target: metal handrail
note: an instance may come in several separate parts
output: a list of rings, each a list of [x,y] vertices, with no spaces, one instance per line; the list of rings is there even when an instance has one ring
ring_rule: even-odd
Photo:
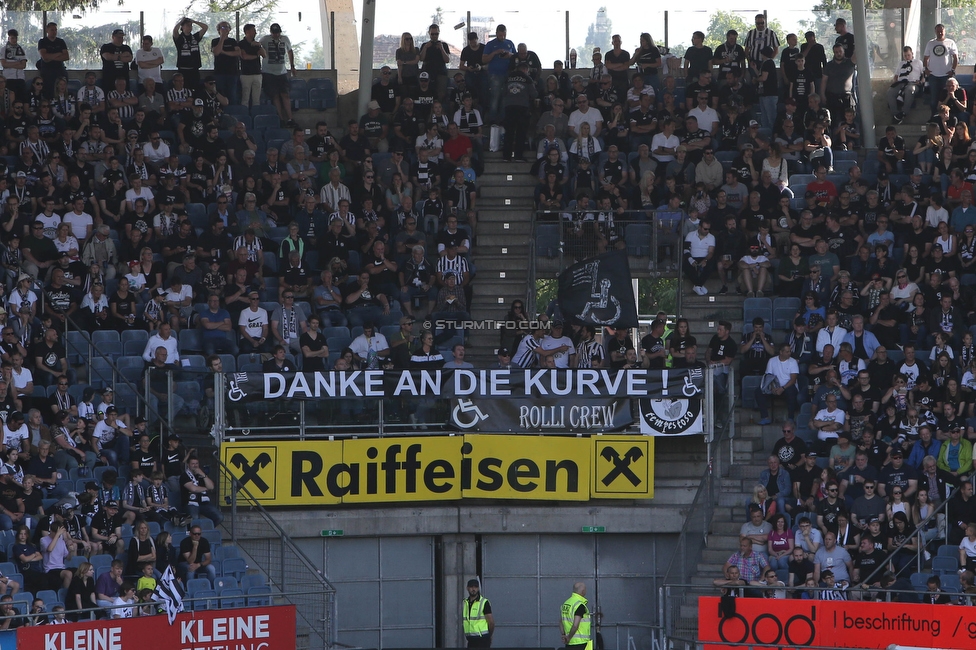
[[[922,520],[908,536],[904,540],[888,553],[883,562],[879,564],[869,576],[861,581],[862,584],[869,584],[870,579],[874,578],[874,576],[891,562],[895,555],[913,540],[919,538],[923,529],[923,525],[928,523],[944,509],[947,516],[948,514],[948,507],[950,502],[962,488],[962,485],[955,488],[938,508],[933,509],[926,518]],[[916,556],[917,568],[921,568],[919,559],[924,552],[924,548],[925,544],[919,543],[916,550]],[[946,538],[948,535],[948,521],[946,524]]]
[[[698,490],[689,508],[676,545],[665,572],[663,581],[666,585],[675,572],[683,570],[678,564],[689,548],[688,538],[693,533],[690,529],[694,521],[698,520],[699,510],[703,508],[702,517],[706,534],[702,545],[707,546],[707,531],[709,530],[715,503],[714,484],[714,478],[716,474],[721,474],[720,462],[712,462],[711,456],[699,483]],[[731,438],[733,429],[731,425],[738,399],[733,397],[726,415],[723,428],[716,427],[717,431],[711,443],[719,450],[718,459],[721,455],[721,444]],[[718,464],[719,470],[715,471]]]

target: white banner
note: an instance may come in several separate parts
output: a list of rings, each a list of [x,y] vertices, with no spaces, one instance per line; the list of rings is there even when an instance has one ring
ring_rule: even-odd
[[[645,435],[660,436],[674,436],[704,434],[702,409],[704,400],[697,399],[639,399],[641,433]]]

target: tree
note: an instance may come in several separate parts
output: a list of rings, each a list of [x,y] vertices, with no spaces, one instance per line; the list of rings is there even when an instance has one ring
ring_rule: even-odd
[[[99,0],[10,0],[4,4],[3,10],[7,12],[36,12],[49,11],[54,12],[85,11],[99,8]],[[115,4],[119,6],[123,5],[124,0],[115,0]],[[113,4],[111,0],[105,4]]]

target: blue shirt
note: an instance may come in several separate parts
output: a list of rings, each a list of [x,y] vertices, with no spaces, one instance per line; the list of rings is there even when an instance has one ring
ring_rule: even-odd
[[[969,208],[964,210],[960,205],[953,210],[950,220],[951,229],[956,232],[962,232],[967,225],[976,225],[976,206],[970,204]]]
[[[228,311],[220,307],[216,313],[212,312],[208,309],[200,315],[200,320],[219,323],[226,319],[230,320],[230,315]],[[226,339],[228,333],[217,329],[203,329],[203,335],[204,339],[219,340]]]
[[[486,57],[494,52],[498,50],[506,51],[512,54],[516,54],[516,49],[512,41],[507,39],[503,40],[496,38],[485,44],[483,55]],[[488,73],[494,75],[503,75],[507,76],[510,65],[510,59],[497,56],[488,63]]]

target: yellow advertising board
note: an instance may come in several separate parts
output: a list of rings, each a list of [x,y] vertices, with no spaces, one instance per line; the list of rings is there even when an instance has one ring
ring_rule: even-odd
[[[466,436],[358,439],[341,441],[226,442],[221,448],[223,462],[253,498],[265,506],[335,505],[342,503],[385,503],[458,500],[464,498],[521,500],[582,501],[593,499],[648,499],[653,497],[653,438],[644,436],[538,437],[473,434]],[[226,480],[221,488],[228,494],[231,485]]]

